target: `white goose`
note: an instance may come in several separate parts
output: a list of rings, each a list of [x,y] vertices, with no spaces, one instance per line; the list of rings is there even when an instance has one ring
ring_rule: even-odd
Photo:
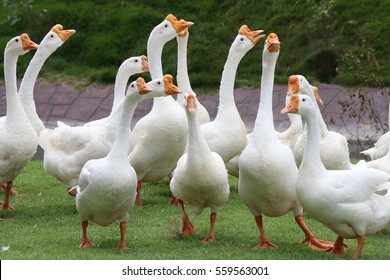
[[[213,121],[201,125],[202,132],[211,150],[218,153],[226,163],[243,150],[246,144],[247,138],[245,125],[242,120],[235,103],[234,98],[234,86],[237,69],[241,60],[247,52],[251,49],[265,36],[262,30],[252,31],[244,24],[239,30],[238,34],[232,44],[229,51],[228,57],[223,70],[219,92],[219,108],[216,117]]]
[[[21,83],[19,91],[19,97],[31,123],[38,135],[45,128],[44,124],[37,114],[34,99],[34,86],[39,73],[43,65],[50,55],[55,51],[77,31],[73,29],[64,30],[62,25],[56,23],[46,35],[40,43],[38,48],[28,66]]]
[[[190,82],[188,73],[187,60],[187,47],[189,36],[189,32],[187,27],[186,29],[176,35],[177,42],[178,46],[178,56],[177,75],[177,79],[178,87],[184,92],[193,92]],[[210,122],[210,118],[209,114],[204,106],[196,98],[197,106],[197,113],[201,124],[205,123]],[[184,97],[183,95],[178,95],[176,100],[180,106],[183,103]]]
[[[140,193],[143,182],[153,182],[158,181],[170,175],[176,165],[177,161],[183,153],[187,142],[187,123],[184,110],[177,103],[173,97],[169,96],[154,98],[151,111],[144,117],[137,122],[133,129],[130,139],[130,150],[129,161],[136,171],[138,178],[137,195],[136,204],[141,206],[142,204]],[[149,68],[152,80],[163,76],[161,57],[163,48],[166,42],[175,38],[176,34],[182,31],[194,23],[182,20],[178,20],[170,13],[164,21],[155,27],[150,34],[147,47],[147,53],[149,61]]]
[[[387,225],[390,225],[390,194],[382,195],[375,192],[389,189],[390,177],[387,173],[370,168],[366,168],[347,170],[327,170],[321,160],[320,155],[320,128],[317,120],[318,116],[318,111],[315,103],[307,95],[293,95],[289,105],[281,112],[298,113],[305,119],[307,126],[307,139],[303,158],[296,182],[296,190],[299,201],[304,208],[310,215],[333,231],[338,235],[333,247],[329,252],[340,255],[345,253],[343,242],[344,238],[358,239],[358,246],[352,258],[360,258],[366,234],[374,234]]]
[[[80,215],[82,223],[82,240],[80,246],[81,248],[95,246],[89,240],[87,236],[87,227],[90,220],[102,226],[107,226],[119,218],[120,222],[121,241],[118,248],[126,248],[125,235],[127,222],[135,202],[136,195],[137,177],[134,169],[128,161],[129,127],[135,108],[139,101],[150,98],[167,94],[173,94],[179,92],[177,88],[165,87],[162,79],[153,80],[146,85],[143,78],[138,78],[137,81],[132,82],[129,86],[123,101],[123,108],[119,127],[113,144],[107,156],[103,158],[90,160],[84,165],[80,173],[79,181],[79,185],[75,187],[77,189],[76,202],[77,209]]]
[[[126,89],[127,83],[129,79],[132,75],[141,73],[149,71],[148,58],[144,55],[139,56],[131,57],[122,62],[117,72],[115,81],[114,92],[114,98],[111,113],[109,114],[114,114],[116,108],[123,98],[124,98]],[[88,122],[83,126],[102,126],[110,118],[108,117]]]
[[[123,100],[115,109],[115,114],[111,114],[103,126],[91,126],[87,127],[81,126],[75,126],[73,127],[59,124],[58,128],[52,129],[43,129],[39,136],[39,142],[44,151],[44,167],[47,173],[55,177],[66,184],[69,190],[77,184],[80,172],[85,163],[91,159],[96,159],[104,157],[108,154],[114,140],[117,129],[119,125],[124,103]],[[168,89],[173,87],[171,75],[166,75],[159,81],[164,84]],[[73,191],[70,195],[76,195]]]
[[[21,35],[13,38],[6,45],[4,53],[4,75],[6,90],[6,102],[7,108],[5,121],[0,124],[0,185],[5,184],[5,196],[0,209],[14,209],[9,202],[9,198],[14,180],[23,170],[34,155],[36,151],[38,143],[38,139],[36,133],[29,120],[17,95],[17,91],[16,70],[18,57],[27,53],[29,50],[36,49],[39,45],[30,40],[29,36],[25,33]]]
[[[302,133],[303,129],[303,126],[301,118],[299,115],[291,114],[287,114],[290,121],[290,127],[286,131],[282,132],[275,132],[278,138],[281,143],[286,145],[293,149],[294,146],[297,140]],[[239,160],[240,154],[232,158],[226,165],[227,171],[228,169],[228,174],[238,178],[239,176]],[[252,132],[247,135],[247,146],[251,140],[252,142]],[[289,100],[288,95],[286,98],[286,105]]]
[[[308,228],[305,225],[302,215],[303,210],[297,199],[294,182],[297,176],[298,172],[292,151],[288,146],[280,143],[274,130],[272,107],[272,95],[276,62],[279,54],[280,44],[278,37],[275,33],[270,33],[266,40],[263,52],[263,69],[261,81],[261,98],[253,132],[252,139],[242,153],[239,159],[239,174],[238,189],[240,197],[253,214],[261,236],[261,243],[256,248],[274,247],[278,247],[270,242],[264,232],[262,220],[262,214],[266,215],[270,217],[277,217],[293,211],[297,223],[305,234],[305,242],[308,242],[311,248],[322,249],[329,248],[329,245],[315,238]]]
[[[388,173],[389,175],[390,173],[390,149],[388,149],[386,154],[382,157],[366,162],[363,160],[359,161],[359,162],[357,165],[361,164],[361,166],[378,169]],[[389,142],[388,145],[390,144]]]
[[[383,157],[388,153],[390,142],[390,131],[388,131],[380,137],[378,139],[374,145],[375,146],[361,152],[363,154],[370,157],[371,161],[372,160],[378,159]],[[390,105],[389,103],[388,120],[389,125],[390,123]]]
[[[174,171],[170,186],[173,195],[178,199],[183,215],[183,234],[188,235],[196,232],[188,217],[184,208],[184,202],[192,207],[196,215],[200,215],[204,209],[210,207],[211,211],[210,219],[211,223],[209,235],[202,241],[205,243],[215,240],[214,229],[218,210],[228,199],[230,191],[229,189],[227,172],[222,158],[216,153],[211,151],[201,132],[199,119],[197,113],[198,105],[197,107],[196,96],[194,93],[185,93],[184,102],[184,107],[187,115],[188,123],[188,151],[180,158]]]
[[[349,157],[349,152],[348,143],[346,137],[334,131],[329,131],[320,113],[318,114],[318,119],[321,131],[321,140],[320,144],[321,148],[321,158],[326,168],[330,170],[341,170],[350,169],[351,165]],[[294,94],[304,94],[310,96],[314,101],[316,100],[322,105],[322,101],[318,94],[318,89],[310,85],[304,76],[300,75],[292,75],[289,79],[288,92],[286,93],[290,96]],[[302,160],[307,135],[306,128],[298,139],[293,149],[297,166],[299,166]],[[319,113],[320,111],[318,105],[316,105]]]

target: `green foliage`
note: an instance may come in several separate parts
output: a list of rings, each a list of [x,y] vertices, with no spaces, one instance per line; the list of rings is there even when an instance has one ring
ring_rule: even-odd
[[[265,230],[268,237],[279,248],[258,250],[252,249],[260,243],[259,233],[251,213],[239,198],[236,178],[230,178],[231,194],[228,202],[219,211],[215,228],[216,242],[204,245],[201,241],[209,233],[209,208],[196,217],[190,209],[186,210],[195,227],[196,235],[185,237],[181,236],[181,208],[168,204],[171,197],[167,179],[157,183],[144,184],[142,191],[144,208],[134,207],[128,223],[126,239],[129,250],[118,250],[120,236],[119,231],[119,222],[114,222],[111,226],[102,227],[90,222],[88,229],[89,239],[100,247],[85,249],[78,249],[81,239],[81,225],[80,218],[75,206],[75,199],[66,194],[66,186],[44,172],[42,161],[32,161],[14,183],[14,188],[25,196],[11,197],[11,205],[15,207],[15,211],[0,211],[0,218],[14,217],[14,221],[0,221],[3,237],[0,241],[0,259],[47,260],[84,260],[149,259],[175,259],[179,260],[190,259],[210,260],[215,259],[234,259],[245,260],[250,259],[295,260],[328,260],[351,259],[357,244],[356,240],[344,240],[348,246],[346,256],[340,257],[309,249],[307,244],[301,244],[304,235],[295,222],[292,213],[276,218],[264,217]],[[363,259],[389,259],[390,232],[386,228],[381,235],[367,236],[363,251]],[[304,214],[305,222],[317,237],[326,240],[335,240],[335,234],[311,218],[308,214]]]
[[[104,83],[113,83],[115,76],[111,71],[118,68],[122,61],[131,56],[146,54],[146,45],[149,34],[153,28],[163,20],[168,13],[172,13],[178,17],[195,22],[194,26],[190,28],[190,39],[188,49],[189,74],[194,88],[218,88],[221,75],[229,48],[241,25],[246,24],[252,29],[263,29],[267,33],[276,32],[283,43],[276,70],[276,81],[285,83],[290,75],[299,73],[313,78],[312,82],[335,82],[348,85],[362,85],[361,80],[349,72],[350,62],[345,58],[350,50],[355,50],[357,54],[364,54],[365,50],[361,43],[363,37],[366,45],[374,51],[380,67],[376,76],[387,85],[390,83],[390,54],[387,50],[390,38],[390,9],[386,1],[297,0],[292,2],[287,0],[273,1],[215,1],[211,0],[193,1],[151,1],[57,1],[53,0],[33,1],[11,1],[3,0],[3,6],[0,12],[0,43],[4,46],[9,38],[26,31],[32,39],[38,42],[54,24],[61,23],[66,28],[75,28],[77,32],[53,57],[60,57],[65,63],[59,66],[58,62],[50,64],[50,58],[43,70],[46,74],[64,72],[69,75]],[[258,86],[260,79],[262,42],[243,58],[237,76],[238,85]],[[177,54],[176,42],[171,42],[166,45],[163,55],[164,72],[175,75]],[[21,61],[18,68],[18,75],[21,76],[28,62]],[[332,59],[331,63],[324,63],[322,53],[331,54],[324,59]],[[375,85],[373,79],[368,77],[371,85]],[[371,72],[371,67],[367,65],[367,73]],[[328,64],[333,69],[326,69]],[[338,65],[335,73],[334,65]],[[83,71],[78,70],[79,65]]]

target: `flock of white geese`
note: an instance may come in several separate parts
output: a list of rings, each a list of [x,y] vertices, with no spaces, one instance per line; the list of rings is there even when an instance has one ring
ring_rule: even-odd
[[[262,30],[251,31],[246,25],[242,26],[232,44],[223,70],[219,93],[219,106],[216,118],[211,121],[207,111],[198,101],[191,87],[187,69],[188,28],[194,24],[169,14],[150,34],[147,45],[147,56],[130,57],[121,64],[116,77],[112,111],[107,118],[90,122],[82,126],[72,127],[58,121],[58,128],[47,129],[37,114],[33,97],[34,86],[40,69],[51,54],[76,32],[72,29],[66,30],[59,24],[55,25],[37,46],[26,34],[12,38],[5,47],[4,59],[7,111],[0,121],[0,180],[5,193],[2,210],[13,209],[9,201],[13,182],[33,157],[39,144],[44,150],[44,170],[67,185],[69,193],[76,196],[76,206],[82,221],[82,239],[80,247],[94,246],[87,237],[87,229],[89,221],[105,226],[119,219],[121,238],[119,248],[126,248],[126,223],[135,204],[142,205],[141,192],[142,182],[156,182],[168,176],[173,197],[172,203],[177,203],[182,211],[182,232],[186,235],[195,234],[195,229],[186,212],[185,206],[190,206],[196,215],[210,207],[210,232],[203,242],[215,241],[214,229],[218,211],[229,198],[228,173],[237,177],[239,196],[252,213],[259,230],[261,241],[257,248],[276,247],[265,235],[262,216],[277,217],[292,211],[296,222],[305,234],[305,240],[311,248],[341,255],[345,253],[343,239],[358,239],[358,245],[353,257],[360,258],[366,235],[374,234],[390,224],[390,198],[388,194],[390,165],[388,150],[390,139],[381,140],[368,152],[373,158],[375,149],[377,159],[355,165],[350,164],[347,140],[344,136],[328,130],[318,107],[322,102],[316,87],[311,86],[304,76],[294,74],[289,78],[286,106],[281,113],[287,113],[291,121],[291,127],[285,132],[274,131],[272,100],[275,67],[280,51],[279,37],[274,33],[265,36]],[[234,102],[234,85],[237,69],[242,58],[264,37],[265,41],[262,56],[261,98],[253,132],[248,134]],[[177,88],[172,82],[172,76],[163,72],[161,57],[164,45],[175,37],[178,45]],[[314,218],[337,234],[336,242],[328,242],[317,239],[304,223],[303,208]],[[16,68],[18,57],[36,48],[18,91],[16,77]],[[130,130],[131,119],[138,102],[153,97],[153,108]],[[147,83],[140,77],[126,86],[130,76],[149,71],[152,79]],[[378,149],[383,146],[386,152],[378,155]],[[171,95],[179,93],[176,100]]]

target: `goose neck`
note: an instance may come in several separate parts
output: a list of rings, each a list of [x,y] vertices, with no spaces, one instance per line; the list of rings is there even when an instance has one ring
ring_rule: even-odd
[[[6,103],[7,107],[6,112],[7,117],[6,118],[6,123],[11,124],[16,119],[24,114],[24,111],[17,95],[16,67],[18,59],[18,55],[13,53],[5,52],[4,55],[4,75],[6,90]]]
[[[134,74],[127,71],[125,66],[123,62],[118,70],[115,80],[114,91],[113,109],[116,108],[122,99],[124,98],[126,89],[127,83],[130,77],[130,76]]]
[[[127,156],[129,148],[130,124],[137,104],[138,104],[139,100],[134,99],[130,98],[125,98],[118,107],[121,107],[120,114],[120,120],[119,125],[116,131],[116,134],[114,142],[109,154],[109,156],[119,158],[125,158],[127,161]]]
[[[239,63],[244,55],[242,54],[233,54],[231,50],[230,50],[227,61],[225,63],[221,79],[219,94],[219,107],[216,119],[224,118],[232,115],[233,112],[237,112],[235,113],[238,114],[238,110],[235,103],[234,96],[234,87],[236,75]]]
[[[303,159],[300,168],[304,170],[309,171],[314,174],[320,170],[326,170],[321,160],[320,155],[320,129],[318,125],[318,122],[316,118],[308,117],[304,117],[306,122],[307,132],[307,141],[305,145]],[[316,117],[318,112],[314,112]]]
[[[263,57],[261,82],[260,101],[257,116],[255,121],[254,134],[256,139],[263,139],[267,138],[272,140],[276,138],[276,135],[274,131],[273,112],[272,107],[272,103],[274,80],[274,75],[276,64],[277,55],[273,60],[268,60]]]
[[[211,151],[202,133],[199,120],[196,113],[186,111],[188,124],[188,161],[190,161],[199,157],[203,158],[200,160],[205,160],[205,156],[211,153]]]

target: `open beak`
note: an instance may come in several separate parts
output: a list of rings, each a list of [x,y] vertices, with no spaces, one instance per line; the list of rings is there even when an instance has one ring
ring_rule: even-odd
[[[76,34],[76,30],[72,29],[64,30],[62,25],[60,24],[56,24],[52,29],[61,39],[64,42],[70,38],[75,32]]]
[[[169,14],[166,18],[167,20],[171,22],[172,25],[178,34],[195,23],[192,22],[186,21],[184,19],[178,20],[177,19],[173,14]]]
[[[142,64],[141,69],[144,72],[149,72],[149,65],[147,56],[143,55],[141,55]]]
[[[138,91],[141,95],[144,94],[146,94],[152,91],[152,88],[147,85],[145,81],[142,77],[140,77],[136,80]]]
[[[34,42],[29,38],[28,34],[24,33],[19,37],[21,37],[23,49],[24,50],[26,51],[36,49],[40,46]]]
[[[280,42],[278,37],[277,34],[273,33],[272,33],[268,35],[267,42],[267,47],[269,52],[279,52],[280,50]]]
[[[167,74],[163,76],[164,84],[165,94],[169,95],[173,95],[176,94],[181,93],[180,89],[176,86],[173,83],[173,79],[172,75],[168,74]]]
[[[187,108],[190,112],[194,112],[196,109],[196,100],[194,95],[191,94],[187,96]]]
[[[260,40],[266,36],[265,34],[260,34],[264,32],[263,30],[259,30],[251,31],[246,24],[240,27],[239,34],[244,35],[251,41],[253,45],[256,45]]]

